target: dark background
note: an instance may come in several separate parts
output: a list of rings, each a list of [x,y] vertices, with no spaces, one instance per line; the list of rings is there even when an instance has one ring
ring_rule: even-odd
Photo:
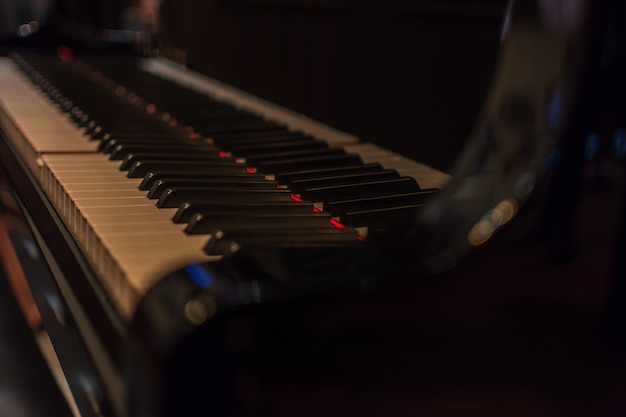
[[[192,68],[341,129],[444,170],[450,165],[472,126],[491,78],[497,50],[505,1],[328,1],[242,0],[200,1],[182,0],[175,2],[166,2],[162,10],[162,36],[166,43],[187,51],[187,65]]]
[[[506,2],[502,0],[359,0],[179,0],[163,2],[155,42],[164,56],[171,50],[184,51],[188,67],[375,143],[446,171],[464,144],[480,109],[494,70]],[[145,9],[150,0],[81,1],[63,0],[56,5],[56,24],[63,32],[72,32],[85,40],[90,30],[94,35],[98,28],[121,28],[128,25],[124,11],[131,6]]]

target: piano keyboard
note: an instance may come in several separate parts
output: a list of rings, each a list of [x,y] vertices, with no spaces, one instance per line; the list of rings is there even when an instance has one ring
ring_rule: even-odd
[[[143,61],[143,71],[114,63],[104,74],[81,61],[66,63],[39,58],[26,60],[16,55],[0,62],[0,124],[23,163],[41,186],[97,274],[119,313],[130,321],[143,295],[162,277],[185,266],[215,260],[242,247],[332,247],[356,243],[367,238],[368,229],[387,217],[414,216],[417,209],[449,179],[447,175],[371,144],[362,144],[354,137],[187,70],[159,61]]]

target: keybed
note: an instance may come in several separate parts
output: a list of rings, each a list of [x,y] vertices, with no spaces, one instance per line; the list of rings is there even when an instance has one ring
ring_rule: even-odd
[[[137,79],[135,90],[129,80],[115,81],[84,62],[65,63],[34,60],[43,75],[20,57],[13,56],[20,69],[7,59],[0,61],[0,86],[8,90],[0,99],[0,121],[17,153],[38,181],[100,279],[102,285],[122,317],[130,321],[141,298],[165,275],[189,265],[214,261],[243,247],[336,247],[366,240],[369,223],[382,216],[413,216],[429,197],[450,178],[445,174],[344,133],[210,79],[160,61],[142,61],[143,73],[116,74]]]

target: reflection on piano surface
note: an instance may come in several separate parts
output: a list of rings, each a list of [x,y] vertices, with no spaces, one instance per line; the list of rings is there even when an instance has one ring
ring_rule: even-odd
[[[563,63],[573,40],[556,31],[513,25],[490,100],[466,153],[462,152],[456,180],[444,172],[457,152],[455,142],[475,114],[475,108],[443,126],[449,118],[434,101],[416,101],[410,71],[437,79],[411,56],[405,60],[403,47],[427,46],[416,35],[442,32],[429,26],[471,15],[470,29],[489,21],[487,29],[474,32],[456,26],[481,39],[497,33],[505,2],[485,1],[471,5],[425,3],[358,6],[348,2],[223,0],[203,3],[197,14],[181,16],[184,5],[164,4],[163,37],[188,49],[184,56],[189,65],[336,125],[371,136],[385,131],[386,143],[370,143],[208,77],[163,60],[138,58],[112,47],[58,46],[10,52],[0,63],[0,125],[5,139],[0,144],[3,168],[15,187],[33,235],[51,269],[47,290],[35,295],[54,343],[56,327],[73,333],[75,341],[57,352],[83,415],[238,415],[263,415],[263,405],[235,397],[237,360],[256,349],[272,349],[295,342],[286,338],[302,306],[335,294],[357,292],[419,275],[420,248],[437,254],[428,265],[431,271],[451,266],[469,246],[479,246],[516,213],[518,203],[526,198],[551,139],[561,132],[574,92]],[[404,154],[424,156],[421,163],[395,152],[417,135],[395,125],[413,123],[415,113],[438,118],[420,132],[431,140],[408,145]],[[229,25],[252,25],[249,34],[226,29],[224,42],[203,44],[194,31],[214,12],[220,16],[203,35],[215,36]],[[466,107],[467,90],[481,94],[490,72],[475,71],[473,85],[463,78],[459,101]],[[245,44],[251,49],[231,54],[231,64],[214,60],[220,50]],[[376,62],[368,47],[383,51],[390,43],[397,47],[385,62]],[[415,226],[425,206],[430,208],[425,216],[439,227],[435,231]],[[325,59],[335,55],[358,65],[347,68],[325,65]],[[490,65],[498,36],[490,38],[481,67]],[[516,69],[536,53],[542,62],[521,73]],[[93,12],[98,9],[67,2],[65,12]],[[94,13],[107,27],[119,10]],[[460,41],[443,37],[436,46],[438,52]],[[302,85],[299,72],[316,73],[309,86]],[[388,65],[407,73],[396,80],[388,74]],[[128,32],[104,30],[100,37],[122,36]],[[384,29],[376,29],[372,20],[379,12]],[[281,51],[288,55],[289,66],[278,60]],[[422,12],[430,18],[414,26]],[[459,111],[447,96],[444,105]],[[426,242],[415,239],[423,230]],[[365,42],[367,49],[350,49]],[[302,54],[313,52],[310,63]]]

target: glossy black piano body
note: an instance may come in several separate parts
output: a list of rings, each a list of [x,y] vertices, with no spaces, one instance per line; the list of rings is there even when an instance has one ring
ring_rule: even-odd
[[[67,376],[83,414],[143,415],[261,414],[265,412],[263,377],[272,374],[272,366],[288,367],[307,354],[307,343],[314,343],[316,331],[307,327],[316,304],[340,293],[349,300],[355,293],[424,273],[410,259],[418,248],[441,254],[441,245],[457,233],[442,228],[440,241],[394,247],[386,241],[346,248],[330,256],[323,250],[323,264],[308,264],[311,256],[261,250],[243,251],[211,266],[195,265],[167,273],[144,297],[130,317],[115,309],[93,266],[32,174],[8,142],[2,142],[2,164],[16,192],[34,236],[51,268],[51,275],[36,296],[62,363],[68,363]],[[174,28],[206,27],[209,40],[218,36],[212,31],[227,30],[223,42],[189,44],[186,62],[192,67],[344,129],[359,133],[366,138],[381,137],[380,144],[444,169],[448,167],[454,156],[442,151],[468,131],[478,109],[467,102],[428,93],[431,100],[415,101],[418,110],[412,110],[415,94],[406,94],[431,82],[419,82],[439,71],[454,71],[444,63],[464,60],[445,56],[426,67],[413,52],[426,45],[442,52],[440,45],[457,44],[454,31],[491,39],[472,71],[459,71],[466,77],[483,81],[470,83],[459,78],[445,94],[478,102],[490,78],[491,52],[497,45],[503,2],[485,2],[481,8],[456,4],[390,5],[359,6],[312,2],[300,5],[233,0],[204,3],[190,21],[177,14],[188,8],[165,4],[164,32],[173,46],[188,45],[188,38],[198,34]],[[525,103],[514,98],[502,116],[507,123],[525,123]],[[401,125],[414,118],[401,113],[416,111],[432,121],[419,134]],[[230,67],[216,60],[223,49],[236,51],[241,44],[251,44],[253,53],[228,54],[235,60]],[[323,65],[331,56],[350,59],[362,72],[349,67]],[[476,222],[489,230],[476,238],[478,243],[495,228],[491,219],[470,218],[470,223]],[[425,14],[428,20],[452,21],[450,28],[420,27]],[[58,286],[65,306],[52,305],[46,291]],[[495,203],[508,201],[505,194],[487,195],[483,205],[492,209]],[[449,266],[446,251],[427,266],[431,270]],[[446,137],[434,146],[412,139],[421,135]],[[418,39],[434,33],[442,37],[435,47]],[[370,31],[373,19],[384,10],[384,26]],[[478,170],[471,151],[460,167]],[[319,41],[313,66],[303,56]],[[523,201],[526,184],[512,183],[515,194]],[[407,78],[388,76],[389,66],[404,70]],[[382,60],[361,42],[390,54]],[[288,56],[289,68],[267,56]],[[105,75],[117,65],[100,60]],[[504,71],[503,86],[516,78]],[[453,112],[458,124],[443,124]],[[563,51],[558,42],[544,51]],[[560,72],[559,61],[546,69]],[[478,43],[474,37],[463,38],[468,45]],[[499,213],[507,213],[508,205],[498,206]],[[248,35],[233,28],[250,27]],[[267,303],[256,303],[259,292]],[[435,97],[442,102],[440,107],[432,106]],[[537,165],[530,155],[523,162]],[[277,28],[294,35],[286,38]],[[455,208],[447,210],[446,215],[455,215]],[[474,112],[460,112],[469,105]],[[300,30],[308,25],[314,28],[310,31]],[[351,48],[358,43],[364,50]]]

